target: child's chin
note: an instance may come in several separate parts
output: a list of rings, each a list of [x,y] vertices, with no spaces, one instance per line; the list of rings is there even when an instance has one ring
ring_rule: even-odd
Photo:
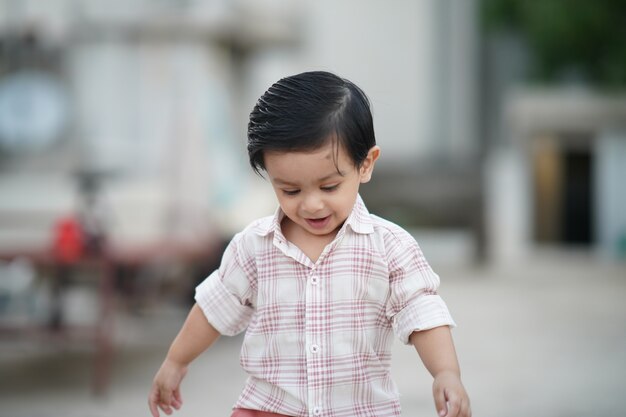
[[[325,236],[329,234],[331,232],[327,230],[322,230],[316,229],[314,230],[310,230],[310,233],[317,236]]]

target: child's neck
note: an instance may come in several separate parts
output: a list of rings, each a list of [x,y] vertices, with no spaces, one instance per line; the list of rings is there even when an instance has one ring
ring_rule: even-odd
[[[289,242],[297,246],[313,263],[317,262],[325,247],[335,239],[338,229],[328,234],[322,235],[314,235],[292,221],[286,216],[281,223],[282,233]]]

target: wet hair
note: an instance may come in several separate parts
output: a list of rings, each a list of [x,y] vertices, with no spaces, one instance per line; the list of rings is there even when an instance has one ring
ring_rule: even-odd
[[[351,82],[328,72],[314,71],[283,78],[274,84],[259,98],[250,115],[247,134],[248,142],[247,146],[250,163],[255,172],[261,175],[261,171],[265,170],[264,155],[265,151],[291,152],[312,151],[320,148],[332,141],[336,156],[341,145],[356,167],[360,166],[371,148],[376,144],[369,100],[363,91]]]

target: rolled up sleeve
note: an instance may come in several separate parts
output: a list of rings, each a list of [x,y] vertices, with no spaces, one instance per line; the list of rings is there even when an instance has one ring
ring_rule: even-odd
[[[390,286],[390,294],[387,305],[387,314],[392,323],[394,333],[404,344],[408,344],[410,335],[415,331],[421,331],[445,325],[456,327],[446,304],[437,292],[440,282],[439,276],[431,269],[416,241],[407,232],[406,235],[396,235],[387,240],[387,259],[390,270],[389,282]]]
[[[207,319],[220,334],[231,336],[235,335],[246,329],[254,311],[253,307],[254,289],[252,284],[255,273],[253,258],[247,255],[237,235],[231,242],[223,255],[220,267],[205,279],[201,284],[196,287],[195,300]]]

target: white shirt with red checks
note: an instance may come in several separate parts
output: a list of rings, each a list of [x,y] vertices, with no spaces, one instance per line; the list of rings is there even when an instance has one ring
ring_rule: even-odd
[[[394,333],[405,345],[412,332],[454,323],[444,302],[437,293],[439,278],[432,270],[412,236],[399,226],[369,213],[359,195],[351,213],[333,241],[326,247],[316,262],[312,262],[300,249],[285,239],[279,226],[284,214],[279,208],[275,215],[257,220],[234,237],[224,254],[220,267],[196,288],[196,301],[208,320],[222,335],[234,335],[247,328],[241,351],[240,363],[249,376],[235,407],[268,411],[292,416],[367,417],[400,416],[399,395],[390,375],[391,351]]]

